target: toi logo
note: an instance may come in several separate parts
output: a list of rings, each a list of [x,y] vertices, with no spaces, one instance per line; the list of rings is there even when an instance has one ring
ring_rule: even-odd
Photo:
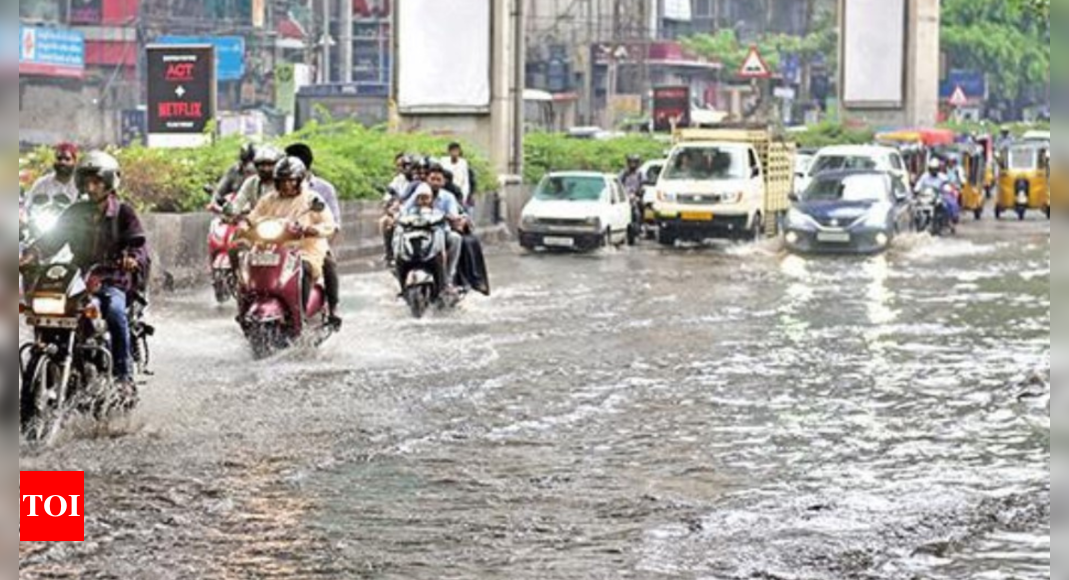
[[[20,472],[20,541],[41,542],[84,542],[84,472]]]

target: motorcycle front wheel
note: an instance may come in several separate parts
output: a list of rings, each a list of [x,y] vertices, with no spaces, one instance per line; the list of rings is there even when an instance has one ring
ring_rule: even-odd
[[[429,285],[419,285],[405,289],[405,300],[409,307],[414,318],[418,320],[424,317],[431,304],[431,290]]]
[[[249,330],[248,337],[253,354],[254,360],[263,360],[269,358],[286,347],[282,328],[276,323],[257,325]]]
[[[30,443],[48,444],[58,435],[67,414],[66,395],[66,385],[61,384],[63,379],[63,368],[50,356],[42,354],[34,357],[26,367],[27,373],[22,382],[22,391],[20,399],[20,427],[23,435]]]

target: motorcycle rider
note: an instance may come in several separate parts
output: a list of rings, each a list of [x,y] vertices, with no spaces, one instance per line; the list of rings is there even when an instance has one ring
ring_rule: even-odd
[[[259,201],[275,190],[275,180],[274,173],[275,167],[285,156],[283,152],[272,146],[264,146],[257,150],[254,159],[256,174],[246,180],[235,198],[225,206],[226,215],[237,216],[246,215],[255,208]]]
[[[307,186],[322,199],[333,216],[335,229],[329,241],[333,244],[342,229],[342,215],[336,188],[333,184],[313,173],[314,155],[312,149],[307,144],[299,143],[287,147],[285,152],[289,156],[300,160],[305,166],[307,170]],[[340,280],[337,263],[332,249],[324,260],[324,284],[328,302],[328,315],[333,326],[340,327],[341,319],[337,315],[339,305],[338,300],[340,293]]]
[[[643,184],[643,176],[641,172],[642,158],[637,155],[629,155],[627,158],[627,164],[626,168],[621,174],[619,178],[629,196],[633,198],[635,196],[641,195]]]
[[[928,172],[918,179],[914,189],[915,194],[921,193],[927,189],[933,189],[937,192],[941,193],[948,182],[946,175],[942,172],[942,163],[938,158],[932,157],[928,163]]]
[[[256,157],[256,149],[253,143],[246,143],[240,148],[238,162],[230,167],[214,189],[213,200],[214,207],[223,208],[227,203],[230,197],[238,193],[243,185],[248,179],[256,174],[256,167],[254,162]]]
[[[309,187],[307,182],[308,172],[303,162],[295,157],[285,157],[275,165],[273,179],[275,189],[263,197],[248,216],[248,221],[254,223],[270,219],[283,219],[302,227],[304,238],[301,247],[301,257],[304,263],[304,274],[302,303],[306,305],[316,281],[328,275],[324,268],[330,250],[329,241],[337,229],[332,211],[313,212],[308,210],[320,199]],[[330,274],[336,278],[332,281],[324,280],[324,288],[328,304],[336,306],[339,302],[337,273],[335,268]],[[337,312],[332,310],[328,315],[330,325],[340,326],[341,321],[337,316]],[[249,227],[247,222],[243,227]]]
[[[396,197],[391,199],[386,208],[386,215],[380,220],[379,227],[384,243],[384,260],[388,267],[392,267],[395,260],[393,242],[397,219],[405,210],[412,197],[425,179],[427,169],[432,165],[428,157],[413,159],[409,166],[409,173],[407,177],[407,186],[403,189],[397,190]]]
[[[461,256],[463,238],[460,232],[465,231],[467,224],[467,220],[464,216],[459,202],[455,196],[445,189],[446,182],[444,169],[440,165],[434,164],[429,169],[426,175],[426,183],[419,185],[404,207],[403,213],[407,214],[416,208],[416,198],[419,193],[426,190],[428,185],[434,197],[433,208],[444,215],[446,222],[445,228],[447,259],[447,286],[445,290],[446,294],[456,294],[455,282]]]
[[[79,193],[74,176],[75,170],[78,160],[78,147],[72,143],[64,142],[55,146],[53,171],[35,182],[26,196],[26,203],[25,208],[28,215],[32,215],[35,206],[43,206],[53,204],[65,208],[78,201]]]
[[[78,191],[89,198],[72,206],[62,215],[56,228],[28,250],[21,266],[30,265],[53,255],[68,246],[73,254],[73,264],[84,271],[93,270],[94,278],[99,277],[101,285],[95,292],[101,303],[102,312],[110,334],[115,377],[124,394],[131,400],[136,397],[136,388],[133,382],[133,370],[129,323],[127,308],[129,295],[143,286],[149,273],[150,261],[146,235],[136,210],[130,205],[121,201],[118,195],[121,171],[117,159],[103,152],[91,152],[80,160],[74,173]]]

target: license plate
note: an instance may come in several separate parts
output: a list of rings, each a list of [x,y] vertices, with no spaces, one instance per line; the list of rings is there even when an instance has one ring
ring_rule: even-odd
[[[714,216],[711,212],[683,212],[679,215],[683,221],[712,221]]]
[[[281,255],[274,253],[258,253],[249,255],[249,262],[252,267],[278,267],[281,263]]]
[[[575,241],[573,238],[559,237],[546,237],[544,240],[544,244],[548,247],[562,247],[571,248],[575,246]]]
[[[847,232],[820,232],[816,235],[819,242],[832,243],[849,243],[851,240],[851,235]]]

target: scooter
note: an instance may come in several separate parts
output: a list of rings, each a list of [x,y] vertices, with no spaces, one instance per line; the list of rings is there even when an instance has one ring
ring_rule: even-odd
[[[939,237],[955,233],[955,229],[948,204],[943,194],[934,188],[926,188],[917,196],[914,208],[914,227],[917,232],[927,232],[934,236]]]
[[[288,223],[284,220],[268,220],[257,224],[245,234],[244,238],[252,242],[252,247],[244,256],[238,295],[240,313],[238,320],[257,360],[265,359],[300,342],[306,341],[317,347],[330,338],[335,330],[328,318],[325,289],[319,282],[309,290],[307,303],[303,303],[304,265],[300,251],[292,245],[304,238],[301,228]]]
[[[447,250],[444,231],[446,217],[440,212],[426,211],[416,215],[405,215],[398,220],[394,238],[394,254],[396,261],[395,275],[401,285],[402,295],[412,314],[417,319],[421,319],[431,307],[437,305],[440,309],[455,308],[460,301],[461,296],[444,296],[447,275],[444,257]]]
[[[211,223],[208,238],[209,257],[215,298],[218,304],[223,304],[236,297],[238,284],[237,275],[232,266],[230,254],[237,246],[238,225],[235,220],[224,215],[222,209],[213,204],[210,209],[216,215]]]

